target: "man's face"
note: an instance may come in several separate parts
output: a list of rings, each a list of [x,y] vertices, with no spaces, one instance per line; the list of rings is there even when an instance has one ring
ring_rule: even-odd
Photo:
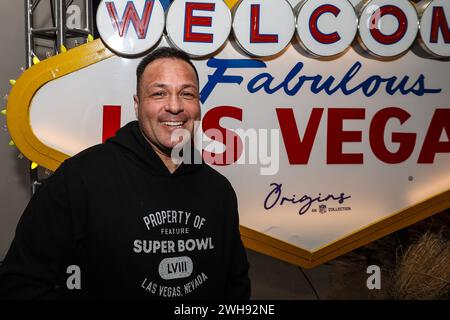
[[[178,129],[186,129],[193,138],[194,128],[194,121],[200,121],[199,88],[195,72],[189,64],[182,60],[170,58],[163,58],[152,62],[145,69],[140,82],[138,96],[134,96],[134,104],[136,115],[141,129],[153,147],[158,151],[168,154],[173,147],[179,142],[176,141],[172,142],[171,136],[174,131]]]

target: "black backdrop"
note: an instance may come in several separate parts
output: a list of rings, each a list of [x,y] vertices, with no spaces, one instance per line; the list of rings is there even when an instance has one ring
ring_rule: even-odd
[[[95,20],[97,9],[101,1],[102,0],[92,0],[93,4],[94,28],[94,38],[99,38],[99,35],[96,23],[96,18]]]

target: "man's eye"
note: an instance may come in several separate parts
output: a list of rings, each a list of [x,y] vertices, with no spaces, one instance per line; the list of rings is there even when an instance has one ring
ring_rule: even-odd
[[[182,92],[182,94],[180,94],[184,97],[193,98],[196,96],[192,93],[188,92]]]
[[[163,92],[154,92],[156,93],[152,93],[151,96],[156,97],[161,97],[165,95],[165,93]]]

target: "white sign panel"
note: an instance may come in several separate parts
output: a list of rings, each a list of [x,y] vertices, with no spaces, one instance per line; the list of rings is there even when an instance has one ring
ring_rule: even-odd
[[[179,49],[184,51],[190,55],[196,57],[210,55],[219,49],[227,40],[231,30],[231,14],[229,9],[222,0],[207,1],[201,0],[177,0],[172,3],[167,14],[167,31],[168,37],[172,44]],[[180,18],[185,21],[180,24]]]
[[[288,44],[291,40],[295,30],[295,25],[293,12],[291,7],[288,2],[276,0],[243,0],[234,7],[233,26],[233,30],[237,41],[246,53],[255,56],[263,57],[272,56],[282,51]]]
[[[238,194],[242,225],[312,252],[392,214],[448,189],[450,185],[450,167],[448,134],[450,114],[450,67],[448,63],[419,58],[412,53],[395,62],[378,62],[364,58],[351,50],[338,61],[320,61],[303,57],[292,46],[278,59],[267,61],[248,59],[228,44],[216,57],[195,62],[201,76],[203,126],[233,130],[239,137],[244,149],[236,163],[214,167],[230,179]],[[113,57],[48,83],[37,92],[32,102],[30,113],[31,126],[37,137],[48,146],[71,155],[102,141],[103,107],[109,105],[121,106],[121,126],[134,119],[132,99],[135,89],[134,73],[138,60]],[[76,88],[82,95],[68,94],[67,88]]]
[[[411,46],[416,38],[419,26],[418,16],[414,7],[409,1],[387,0],[371,0],[366,2],[361,11],[359,23],[359,33],[361,42],[369,52],[376,56],[383,57],[395,57],[407,51]]]
[[[439,57],[448,57],[450,54],[450,46],[447,44],[450,43],[450,32],[449,23],[446,17],[450,17],[450,1],[439,0],[437,1],[430,1],[426,5],[421,18],[421,24],[420,33],[423,47],[429,52]]]
[[[351,3],[346,0],[317,0],[315,1],[308,1],[301,3],[297,9],[297,14],[296,18],[298,39],[304,48],[312,54],[322,57],[327,57],[336,55],[341,53],[348,49],[355,37],[357,31],[358,19]]]
[[[152,48],[160,39],[163,33],[165,25],[165,16],[164,9],[160,1],[156,0],[135,0],[133,1],[102,1],[99,6],[97,13],[97,26],[100,34],[105,43],[112,51],[127,55],[137,55],[145,52]]]

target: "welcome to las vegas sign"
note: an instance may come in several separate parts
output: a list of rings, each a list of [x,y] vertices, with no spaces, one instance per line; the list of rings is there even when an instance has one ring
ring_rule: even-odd
[[[17,81],[11,92],[7,107],[8,127],[15,143],[26,157],[52,170],[68,157],[92,145],[100,143],[121,126],[135,119],[132,98],[135,88],[135,68],[143,54],[159,46],[174,46],[192,55],[200,75],[201,87],[203,146],[205,158],[231,181],[238,195],[242,238],[247,247],[301,266],[313,267],[450,207],[450,63],[444,59],[450,57],[450,4],[443,0],[415,2],[386,0],[357,1],[333,0],[286,1],[282,0],[244,0],[240,2],[213,0],[175,0],[166,14],[158,1],[144,0],[125,1],[111,0],[101,2],[97,16],[97,22],[102,38],[41,62],[27,70]]]

